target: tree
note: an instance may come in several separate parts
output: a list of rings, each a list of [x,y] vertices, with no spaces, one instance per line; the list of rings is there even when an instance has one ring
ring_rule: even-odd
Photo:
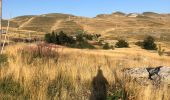
[[[143,48],[149,50],[157,50],[157,45],[155,43],[155,39],[151,36],[149,36],[145,38],[143,42]]]

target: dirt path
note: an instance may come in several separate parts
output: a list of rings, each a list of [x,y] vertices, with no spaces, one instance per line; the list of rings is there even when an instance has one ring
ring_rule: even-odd
[[[62,20],[56,20],[56,21],[52,28],[50,29],[52,30],[56,30],[59,25],[60,24]]]
[[[28,24],[29,22],[35,18],[36,17],[34,17],[30,18],[28,21],[24,22],[22,25],[21,24],[19,28],[21,28]]]

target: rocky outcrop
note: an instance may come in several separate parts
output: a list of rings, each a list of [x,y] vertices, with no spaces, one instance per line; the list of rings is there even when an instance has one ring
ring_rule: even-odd
[[[170,67],[160,66],[159,66],[155,68],[129,68],[124,70],[124,72],[126,77],[129,77],[134,81],[143,85],[147,85],[152,83],[153,84],[157,84],[155,85],[162,84],[166,84],[170,85]]]

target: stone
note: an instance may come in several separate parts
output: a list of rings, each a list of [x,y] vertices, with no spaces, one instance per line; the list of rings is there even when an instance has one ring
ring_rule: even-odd
[[[124,73],[126,77],[130,77],[131,78],[135,81],[141,84],[150,84],[151,82],[154,83],[159,84],[163,83],[164,84],[168,84],[169,86],[170,82],[170,67],[160,66],[153,68],[129,68],[124,70]]]

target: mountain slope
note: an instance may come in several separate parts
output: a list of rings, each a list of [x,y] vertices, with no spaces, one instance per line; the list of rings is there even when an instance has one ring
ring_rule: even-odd
[[[93,18],[81,17],[68,14],[64,14],[56,13],[46,14],[35,16],[36,15],[26,16],[22,16],[11,19],[11,20],[15,25],[12,26],[15,27],[19,27],[20,29],[37,31],[42,32],[61,31],[65,31],[69,33],[73,33],[77,31],[82,30],[87,31],[91,33],[99,33],[105,35],[109,35],[131,33],[138,33],[145,34],[154,33],[156,32],[161,34],[162,33],[170,33],[170,14],[159,14],[151,12],[145,12],[141,14],[132,13],[128,14],[123,13],[119,12],[114,12],[116,13],[108,14],[100,14]]]

